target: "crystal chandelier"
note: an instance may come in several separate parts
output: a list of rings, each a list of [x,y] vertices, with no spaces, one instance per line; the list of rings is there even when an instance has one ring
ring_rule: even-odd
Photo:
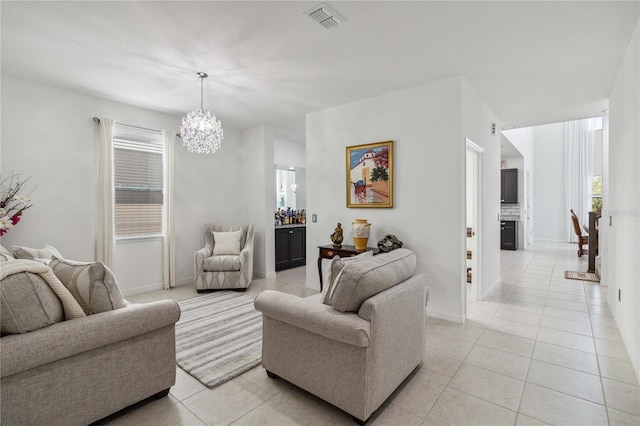
[[[203,80],[209,76],[203,72],[197,73],[201,80],[201,106],[199,110],[195,110],[191,112],[186,116],[182,118],[182,123],[180,127],[181,137],[184,145],[188,151],[200,154],[205,154],[214,153],[220,148],[223,137],[223,130],[220,121],[216,119],[215,115],[203,108]]]

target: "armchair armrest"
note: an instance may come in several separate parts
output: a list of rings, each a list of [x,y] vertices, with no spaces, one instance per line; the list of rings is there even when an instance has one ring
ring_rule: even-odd
[[[103,346],[126,340],[174,324],[180,318],[180,306],[171,299],[143,304],[131,304],[126,307],[81,318],[61,322],[29,333],[12,335],[2,337],[2,350],[0,354],[0,369],[2,378],[8,376]]]
[[[274,290],[265,290],[255,298],[255,308],[260,311],[266,316],[287,323],[291,325],[325,337],[334,340],[360,347],[365,347],[369,346],[370,323],[354,313],[341,313],[330,306],[319,303],[306,301],[301,298]]]
[[[200,270],[202,270],[203,264],[205,259],[213,255],[213,251],[211,247],[205,247],[195,252],[195,263],[196,273]]]
[[[252,260],[252,255],[253,251],[252,247],[248,247],[246,246],[239,252],[239,257],[241,264],[245,264],[250,260]]]

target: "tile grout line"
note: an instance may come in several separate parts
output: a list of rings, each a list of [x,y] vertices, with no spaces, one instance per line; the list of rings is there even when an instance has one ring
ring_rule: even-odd
[[[594,349],[596,353],[596,361],[598,368],[600,385],[603,397],[604,406],[608,424],[610,425],[611,423],[609,412],[609,407],[607,403],[607,397],[604,386],[602,371],[600,364],[600,360],[598,356],[598,352],[595,340],[595,335],[593,332],[593,322],[591,316],[591,311],[589,308],[589,314],[590,324],[591,330],[594,335],[593,339]],[[584,282],[580,281],[582,282],[583,290],[585,293],[585,298],[587,291]]]

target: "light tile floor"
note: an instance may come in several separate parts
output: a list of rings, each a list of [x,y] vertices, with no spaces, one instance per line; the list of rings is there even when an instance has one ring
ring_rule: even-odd
[[[586,257],[577,259],[575,244],[544,243],[525,251],[502,251],[501,273],[503,282],[484,302],[467,300],[468,321],[463,325],[428,317],[426,353],[423,364],[399,388],[371,419],[371,425],[530,425],[545,424],[568,425],[640,425],[640,390],[619,334],[605,301],[607,289],[598,284],[564,279],[564,270],[586,270]],[[177,382],[167,398],[143,404],[105,422],[114,425],[277,425],[300,424],[318,425],[353,424],[349,416],[319,399],[281,380],[269,380],[260,366],[214,389],[207,388],[177,368]],[[256,280],[246,294],[253,296],[265,289],[275,289],[305,297],[315,292],[304,288],[304,267],[277,273],[276,279]],[[191,285],[129,297],[134,303],[168,298],[179,300],[197,296]]]

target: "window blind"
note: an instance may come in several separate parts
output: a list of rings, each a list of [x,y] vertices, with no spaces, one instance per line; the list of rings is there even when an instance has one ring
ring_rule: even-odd
[[[163,224],[163,152],[160,134],[156,132],[139,129],[134,129],[116,125],[114,136],[114,174],[115,200],[114,211],[115,231],[116,237],[146,236],[162,234]]]

